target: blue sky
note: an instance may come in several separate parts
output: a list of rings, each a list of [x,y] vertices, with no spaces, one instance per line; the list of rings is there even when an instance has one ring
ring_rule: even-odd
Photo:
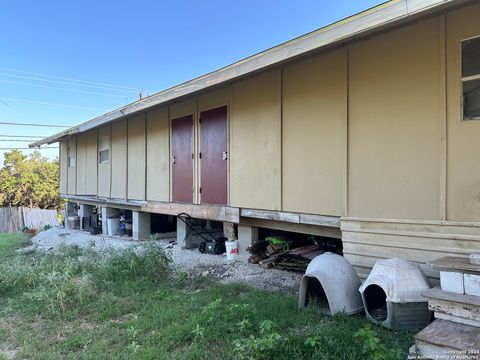
[[[268,0],[216,1],[212,0],[138,1],[85,0],[81,1],[16,0],[3,3],[0,13],[0,122],[21,122],[62,125],[73,125],[87,120],[132,101],[138,97],[137,88],[153,93],[213,70],[376,5],[383,1],[328,1],[310,0],[304,1]],[[0,125],[0,134],[39,136],[52,134],[62,129]],[[28,143],[0,141],[0,147],[24,147]],[[49,158],[57,155],[58,149],[43,150]],[[77,79],[90,82],[77,82],[69,79]],[[116,85],[104,86],[97,83]]]

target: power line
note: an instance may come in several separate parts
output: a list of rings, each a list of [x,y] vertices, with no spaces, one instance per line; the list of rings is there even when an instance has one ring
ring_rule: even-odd
[[[137,93],[138,92],[133,90],[119,89],[102,86],[97,86],[78,83],[63,81],[54,80],[50,79],[45,79],[27,76],[20,75],[16,74],[0,73],[0,76],[4,76],[17,78],[36,81],[40,81],[58,84],[65,85],[81,87],[94,88],[106,90],[133,93],[133,92]]]
[[[0,142],[31,142],[35,141],[34,139],[30,139],[26,140],[24,139],[0,139]]]
[[[0,137],[6,137],[23,138],[44,138],[48,136],[49,135],[41,136],[36,136],[32,135],[30,136],[26,135],[22,135],[4,134],[0,134]]]
[[[112,94],[96,92],[87,91],[75,89],[71,89],[53,86],[43,85],[25,82],[0,79],[0,82],[22,85],[52,89],[66,91],[81,93],[95,95],[107,96],[125,99],[132,98],[132,97],[121,95]]]
[[[16,147],[14,148],[0,148],[0,150],[40,150],[53,149],[57,149],[60,147],[52,147],[36,148],[34,149],[26,147]]]
[[[100,85],[105,87],[129,90],[137,92],[143,90],[143,89],[113,84],[98,82],[94,81],[90,81],[67,77],[46,74],[21,70],[5,67],[0,67],[1,70],[11,71],[21,73],[46,77],[60,79],[67,80],[71,82],[78,82],[88,84],[95,84]]]
[[[110,109],[102,108],[90,107],[86,106],[76,105],[65,104],[46,102],[27,99],[13,98],[4,97],[0,97],[0,100],[7,101],[30,103],[44,105],[61,107],[74,108],[79,108],[83,109],[96,110],[107,111]]]
[[[0,122],[0,125],[6,125],[25,126],[46,127],[66,128],[72,127],[69,125],[62,125],[44,124],[25,123],[6,122]]]

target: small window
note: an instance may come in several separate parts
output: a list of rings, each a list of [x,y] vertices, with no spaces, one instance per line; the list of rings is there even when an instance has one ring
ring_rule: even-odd
[[[108,163],[109,161],[109,136],[99,137],[99,144],[98,151],[99,163],[101,164]]]
[[[465,120],[480,120],[480,37],[479,37],[467,40],[464,40],[461,45],[462,53],[462,70],[463,118]]]
[[[75,167],[76,165],[76,150],[74,144],[70,141],[68,142],[67,153],[67,167]]]
[[[75,167],[76,165],[76,160],[75,155],[69,155],[67,159],[68,161],[67,160],[68,164],[68,167]]]

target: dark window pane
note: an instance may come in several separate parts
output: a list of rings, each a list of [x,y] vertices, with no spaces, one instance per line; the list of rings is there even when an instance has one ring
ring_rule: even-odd
[[[473,38],[475,39],[466,40],[462,42],[462,77],[480,74],[480,38]]]
[[[480,118],[480,79],[475,80],[465,81],[464,80],[463,85],[464,119]]]
[[[108,163],[109,159],[109,150],[103,150],[99,152],[99,162],[102,163]]]

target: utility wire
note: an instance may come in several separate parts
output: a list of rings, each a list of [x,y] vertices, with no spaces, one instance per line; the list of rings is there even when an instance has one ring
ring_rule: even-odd
[[[46,77],[58,79],[67,80],[71,82],[77,82],[81,83],[99,85],[105,87],[118,89],[129,90],[137,92],[145,89],[143,89],[112,84],[93,81],[90,81],[73,78],[54,75],[50,75],[46,74],[15,69],[6,67],[0,67],[0,70],[2,70],[21,73]]]
[[[7,122],[0,122],[0,125],[6,125],[25,126],[46,127],[66,128],[72,127],[69,125],[62,125],[44,124],[25,123]]]
[[[17,78],[30,80],[47,82],[66,85],[82,87],[95,88],[106,90],[116,91],[120,91],[132,93],[133,92],[137,93],[138,92],[133,90],[119,89],[102,86],[97,86],[78,83],[63,81],[49,79],[45,79],[27,76],[20,75],[16,74],[0,73],[0,76],[4,76]],[[142,90],[137,90],[140,91]]]
[[[36,140],[32,139],[27,139],[29,140],[21,139],[0,139],[0,142],[33,142]]]
[[[77,105],[63,104],[39,101],[27,99],[13,98],[4,97],[0,97],[0,100],[6,101],[10,101],[28,103],[53,106],[62,107],[73,108],[77,108],[93,110],[109,111],[111,109],[101,108],[92,107]]]
[[[53,86],[44,85],[25,82],[0,79],[0,82],[10,83],[13,84],[30,86],[50,89],[66,91],[81,93],[86,94],[96,95],[107,96],[125,99],[132,98],[131,96],[112,94],[88,91],[75,89],[71,89]]]
[[[0,150],[38,150],[53,149],[57,149],[60,147],[51,147],[37,148],[31,149],[33,148],[23,147],[17,147],[13,148],[0,148]]]
[[[29,136],[25,135],[21,135],[5,134],[0,134],[0,137],[5,137],[22,138],[44,138],[48,136],[49,135],[41,136],[37,136],[33,135]]]

